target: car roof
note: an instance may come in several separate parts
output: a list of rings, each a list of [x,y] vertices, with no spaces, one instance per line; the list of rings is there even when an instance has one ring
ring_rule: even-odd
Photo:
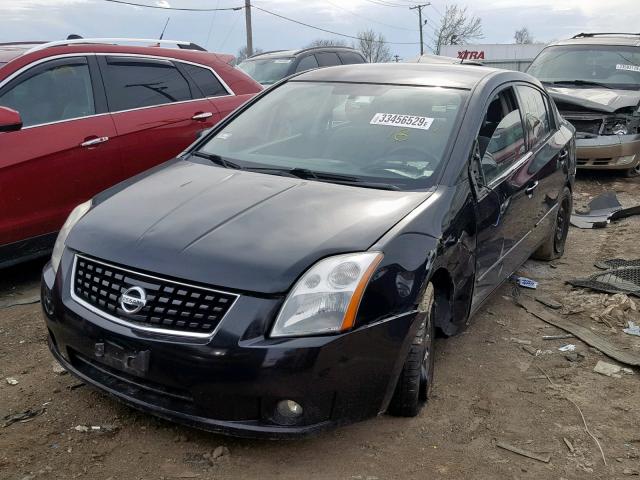
[[[501,75],[507,79],[532,81],[532,77],[521,72],[511,71],[473,65],[412,63],[376,63],[372,64],[357,64],[323,68],[309,71],[293,77],[291,81],[313,81],[336,82],[371,83],[426,86],[438,86],[465,89],[470,89],[488,76]]]
[[[233,55],[215,53],[201,50],[174,48],[168,48],[152,46],[139,46],[99,43],[76,43],[69,45],[57,45],[39,49],[35,51],[30,51],[31,47],[42,47],[42,42],[28,44],[0,44],[0,68],[10,65],[15,65],[19,68],[34,61],[60,55],[90,53],[101,54],[146,55],[209,65],[213,62],[218,63],[229,64],[234,59]],[[6,60],[2,60],[4,54]]]
[[[595,45],[630,46],[640,46],[640,34],[606,33],[581,33],[570,39],[561,40],[552,43],[553,46],[560,45]]]
[[[344,46],[320,46],[318,47],[310,47],[301,49],[289,50],[278,50],[259,53],[251,56],[247,60],[263,59],[276,58],[291,57],[299,55],[303,53],[310,53],[326,51],[331,51],[342,50],[355,52],[361,54],[356,49]]]

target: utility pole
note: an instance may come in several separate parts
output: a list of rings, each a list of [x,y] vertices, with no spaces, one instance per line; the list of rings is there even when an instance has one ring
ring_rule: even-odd
[[[245,0],[245,12],[246,34],[246,43],[247,57],[253,56],[253,43],[252,36],[251,13],[251,5],[250,0]]]
[[[420,54],[423,55],[424,53],[423,29],[424,24],[426,24],[426,18],[423,24],[422,15],[422,9],[432,4],[429,1],[428,3],[413,6],[408,8],[411,10],[418,10],[419,23],[420,37]]]
[[[399,63],[400,57],[398,54],[395,54],[394,57],[395,62],[398,63]]]

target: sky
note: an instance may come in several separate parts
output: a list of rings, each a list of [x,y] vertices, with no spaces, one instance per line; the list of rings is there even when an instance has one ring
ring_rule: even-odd
[[[244,11],[191,12],[143,8],[113,3],[103,0],[0,0],[0,42],[32,40],[50,40],[63,39],[72,32],[87,37],[119,37],[158,38],[166,20],[170,18],[164,38],[174,40],[190,40],[212,51],[236,54],[245,43]],[[454,3],[468,8],[468,12],[482,20],[484,38],[475,43],[512,43],[515,29],[526,26],[536,41],[546,42],[569,37],[582,31],[635,32],[640,31],[640,0],[432,0],[432,5],[423,10],[427,19],[425,43],[429,46],[433,43],[431,39],[446,5]],[[383,34],[392,53],[406,59],[419,54],[418,18],[415,10],[408,9],[419,0],[251,0],[254,5],[299,21],[354,37],[361,30],[372,29]],[[254,46],[266,50],[300,48],[316,39],[341,38],[336,36],[293,23],[252,8]],[[243,5],[245,0],[129,0],[135,3],[176,8],[225,8]]]

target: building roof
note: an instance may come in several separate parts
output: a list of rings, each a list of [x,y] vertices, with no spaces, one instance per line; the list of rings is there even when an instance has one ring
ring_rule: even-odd
[[[28,50],[35,46],[45,42],[37,42],[20,42],[0,43],[0,64],[8,62],[21,55]]]
[[[293,81],[323,81],[409,85],[430,86],[439,86],[455,88],[470,89],[487,76],[506,71],[497,69],[471,65],[399,63],[375,63],[373,64],[361,64],[347,65],[311,70],[293,78]],[[515,75],[520,72],[508,72]]]

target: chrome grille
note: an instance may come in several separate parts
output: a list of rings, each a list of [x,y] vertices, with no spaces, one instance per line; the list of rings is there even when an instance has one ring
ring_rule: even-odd
[[[73,272],[72,297],[77,301],[109,319],[143,329],[171,334],[204,337],[211,335],[234,303],[238,295],[187,284],[112,265],[86,256],[77,254],[74,261]],[[146,292],[146,303],[137,313],[129,313],[123,309],[120,301],[122,294],[132,287],[141,287]]]

